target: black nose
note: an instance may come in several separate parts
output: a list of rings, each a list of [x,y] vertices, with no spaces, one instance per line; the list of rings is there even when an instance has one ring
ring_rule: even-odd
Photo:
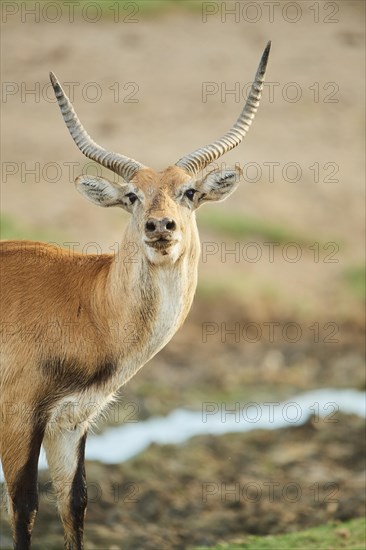
[[[173,219],[169,218],[158,219],[156,218],[151,218],[146,222],[145,227],[146,233],[150,234],[150,235],[159,233],[164,232],[173,232],[176,228],[176,223]]]

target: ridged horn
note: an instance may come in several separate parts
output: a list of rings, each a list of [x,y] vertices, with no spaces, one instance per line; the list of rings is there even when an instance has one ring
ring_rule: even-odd
[[[209,145],[200,148],[188,155],[181,158],[175,165],[185,170],[193,176],[213,161],[217,159],[241,143],[248,130],[251,125],[258,108],[263,88],[264,78],[270,50],[271,42],[269,41],[263,53],[249,96],[239,117],[235,123],[227,133],[222,137]]]
[[[94,142],[88,134],[81,123],[69,99],[62,88],[54,73],[50,72],[50,79],[63,117],[71,136],[78,147],[84,155],[121,176],[127,181],[130,181],[137,171],[146,167],[131,158],[112,152],[106,150]]]

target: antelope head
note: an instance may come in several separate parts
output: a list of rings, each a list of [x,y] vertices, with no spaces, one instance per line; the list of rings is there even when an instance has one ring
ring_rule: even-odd
[[[204,203],[210,201],[221,201],[228,197],[237,187],[241,174],[240,168],[214,170],[202,178],[197,177],[199,172],[233,148],[240,144],[251,124],[259,105],[270,48],[270,41],[264,51],[246,103],[238,119],[226,134],[214,142],[183,157],[160,173],[147,167],[137,161],[123,155],[107,151],[92,140],[82,125],[55,75],[50,72],[50,77],[60,109],[70,134],[78,147],[84,155],[119,175],[124,181],[113,182],[104,177],[84,175],[77,178],[75,183],[78,190],[92,202],[103,207],[119,206],[132,214],[127,232],[128,238],[138,244],[151,264],[175,263],[191,246],[192,239],[196,238],[196,225],[194,211]]]

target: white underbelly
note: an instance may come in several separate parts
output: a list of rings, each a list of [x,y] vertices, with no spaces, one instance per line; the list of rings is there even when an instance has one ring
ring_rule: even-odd
[[[52,409],[50,415],[46,428],[47,433],[59,430],[73,430],[78,426],[82,424],[90,425],[95,422],[100,415],[105,411],[109,403],[113,402],[114,397],[114,393],[105,394],[102,390],[95,389],[83,392],[71,394],[59,400]]]

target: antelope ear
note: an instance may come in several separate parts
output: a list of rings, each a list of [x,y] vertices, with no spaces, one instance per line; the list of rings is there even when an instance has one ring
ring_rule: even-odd
[[[195,186],[199,194],[197,198],[198,205],[208,201],[216,201],[216,202],[224,200],[236,189],[240,181],[242,171],[238,166],[233,169],[223,169],[215,170],[206,175],[201,181],[197,182]]]
[[[128,192],[129,188],[128,184],[122,184],[109,181],[108,179],[96,176],[87,175],[83,175],[76,178],[75,183],[77,190],[89,200],[95,204],[103,207],[120,206],[130,211],[131,204],[126,194]]]

